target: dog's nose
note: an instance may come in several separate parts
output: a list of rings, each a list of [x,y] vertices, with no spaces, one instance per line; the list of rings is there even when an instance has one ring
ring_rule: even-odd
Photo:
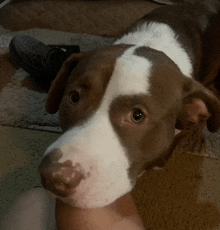
[[[62,163],[59,163],[58,160],[62,157],[63,153],[60,149],[55,149],[50,152],[47,155],[42,161],[40,165],[39,166],[39,172],[41,177],[41,181],[44,188],[50,191],[54,194],[60,197],[67,197],[74,193],[74,189],[78,186],[82,179],[86,179],[81,166],[80,163],[75,163],[73,167],[72,160],[68,160]]]

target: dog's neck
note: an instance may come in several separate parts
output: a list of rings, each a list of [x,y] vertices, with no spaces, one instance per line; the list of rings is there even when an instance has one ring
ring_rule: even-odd
[[[136,31],[126,34],[117,40],[113,43],[114,45],[121,44],[133,44],[139,46],[146,46],[156,50],[161,51],[167,55],[170,59],[174,61],[177,65],[183,74],[189,77],[192,77],[192,66],[191,61],[186,51],[182,48],[180,43],[177,41],[175,32],[171,28],[169,25],[162,23],[155,22],[147,23],[147,22],[139,26],[137,26]]]
[[[202,66],[207,64],[207,57],[203,57],[210,49],[205,50],[200,44],[207,43],[207,37],[209,37],[210,24],[213,24],[213,21],[219,21],[218,12],[220,8],[220,2],[215,0],[206,1],[190,0],[190,2],[186,4],[181,4],[181,6],[165,6],[157,9],[145,16],[135,23],[133,25],[123,36],[116,40],[113,44],[132,44],[138,46],[146,46],[164,53],[176,64],[184,75],[188,77],[192,77],[198,80],[204,79],[200,75],[204,72]],[[209,60],[212,57],[208,57]],[[209,70],[206,71],[208,74]]]

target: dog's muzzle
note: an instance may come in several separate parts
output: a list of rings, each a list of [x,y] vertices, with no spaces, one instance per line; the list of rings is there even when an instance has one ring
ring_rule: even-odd
[[[70,160],[64,161],[66,162],[60,163],[57,161],[62,157],[62,153],[60,149],[54,149],[46,155],[39,166],[39,172],[41,177],[41,181],[44,188],[48,190],[57,196],[62,197],[67,197],[73,194],[75,189],[85,177],[83,170],[80,164],[81,163],[76,163],[74,166]]]

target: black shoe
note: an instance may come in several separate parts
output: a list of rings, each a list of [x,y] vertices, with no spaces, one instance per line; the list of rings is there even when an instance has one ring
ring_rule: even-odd
[[[14,58],[18,65],[24,70],[36,79],[37,78],[40,80],[52,81],[56,76],[60,69],[64,61],[73,53],[80,53],[79,46],[51,45],[46,45],[34,38],[26,35],[16,35],[11,41],[9,46],[9,50],[11,54]]]

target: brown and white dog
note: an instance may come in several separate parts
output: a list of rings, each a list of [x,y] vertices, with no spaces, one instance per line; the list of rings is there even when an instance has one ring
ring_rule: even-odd
[[[175,138],[175,128],[182,129],[188,128],[190,125],[206,121],[209,131],[216,132],[220,127],[220,103],[213,93],[198,82],[209,76],[215,77],[220,67],[220,18],[219,9],[220,5],[218,1],[197,1],[197,2],[158,8],[138,21],[110,46],[92,51],[84,54],[73,54],[63,65],[51,87],[45,109],[50,113],[55,113],[59,110],[61,125],[65,132],[46,151],[39,170],[44,188],[55,197],[74,206],[82,208],[94,208],[106,206],[133,189],[139,175],[143,170],[157,165],[160,159],[165,159],[169,157],[171,147]],[[74,67],[76,62],[80,61],[75,69]]]

